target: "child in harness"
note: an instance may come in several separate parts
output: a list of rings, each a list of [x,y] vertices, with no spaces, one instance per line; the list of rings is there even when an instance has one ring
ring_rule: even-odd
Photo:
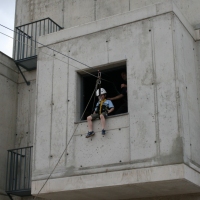
[[[96,105],[94,113],[87,117],[88,127],[89,130],[86,136],[87,139],[95,134],[93,130],[92,121],[98,118],[101,120],[102,130],[102,135],[104,136],[106,134],[105,127],[105,120],[109,113],[110,113],[114,110],[114,106],[111,100],[107,100],[106,97],[106,93],[107,93],[105,89],[103,88],[101,88],[99,92],[99,88],[96,92],[96,96],[97,96],[99,100]]]

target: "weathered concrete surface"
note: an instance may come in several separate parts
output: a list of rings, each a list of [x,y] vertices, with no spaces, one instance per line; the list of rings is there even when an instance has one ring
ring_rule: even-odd
[[[114,199],[126,199],[156,196],[174,195],[179,194],[195,193],[200,192],[200,177],[199,173],[195,171],[183,164],[178,165],[167,166],[137,169],[123,171],[111,172],[97,174],[69,177],[58,179],[52,179],[48,182],[40,193],[39,197],[54,199],[64,199],[69,198],[74,200],[79,199]],[[37,194],[38,191],[42,186],[45,180],[40,181],[32,181],[32,194]],[[188,179],[187,174],[190,173],[190,179]]]
[[[94,123],[96,135],[92,140],[85,140],[84,135],[87,131],[87,124],[84,122],[80,124],[73,138],[52,177],[56,178],[46,185],[45,192],[50,194],[45,196],[50,199],[61,199],[73,194],[72,198],[96,198],[96,192],[100,193],[99,200],[109,193],[114,195],[109,198],[114,199],[118,198],[115,194],[123,193],[122,198],[140,197],[199,192],[199,188],[192,184],[200,185],[195,181],[198,176],[193,171],[177,181],[175,173],[170,181],[162,180],[162,175],[167,175],[165,170],[155,175],[158,179],[152,184],[145,183],[144,187],[139,185],[141,174],[148,175],[143,171],[136,175],[138,181],[134,187],[125,185],[113,188],[107,185],[108,181],[102,182],[102,188],[81,192],[76,187],[80,180],[81,175],[94,173],[94,178],[90,183],[93,188],[97,173],[118,170],[124,171],[128,169],[180,163],[184,162],[191,167],[199,171],[200,161],[198,154],[199,150],[199,84],[199,66],[197,61],[200,50],[200,43],[195,43],[193,39],[197,39],[192,26],[200,23],[199,11],[200,5],[198,0],[174,0],[175,6],[167,0],[127,0],[119,1],[84,0],[79,1],[71,0],[47,0],[43,1],[35,0],[27,1],[17,0],[16,21],[16,26],[47,17],[51,18],[65,28],[70,28],[48,36],[41,37],[40,42],[46,44],[67,55],[74,57],[91,66],[108,65],[117,62],[126,61],[128,74],[129,114],[119,118],[111,118],[107,120],[108,135],[104,138],[99,133],[99,120]],[[85,67],[72,61],[65,57],[44,48],[40,48],[38,60],[37,82],[35,81],[36,72],[25,72],[25,76],[31,81],[31,86],[26,86],[20,76],[18,82],[18,103],[16,147],[28,146],[34,144],[34,152],[33,183],[35,194],[40,187],[43,179],[47,177],[55,165],[70,139],[76,126],[74,123],[79,117],[77,87],[78,82],[77,71],[74,67],[85,69]],[[17,75],[6,68],[0,68],[7,77],[17,81]],[[55,193],[69,190],[67,182],[74,183],[75,193],[65,192]],[[199,199],[198,196],[188,196],[188,199]],[[34,143],[33,142],[33,126],[35,122],[35,128]],[[162,1],[166,4],[151,5]],[[35,112],[35,94],[37,96]],[[179,196],[173,199],[185,199]],[[53,58],[43,53],[49,53]],[[71,178],[67,176],[80,175]],[[37,116],[34,121],[34,112]],[[64,63],[56,59],[62,59]],[[69,27],[80,26],[75,28]],[[52,196],[51,192],[55,192]]]
[[[191,37],[189,33],[184,31],[184,28],[180,22],[175,18],[173,27],[174,26],[175,31],[174,34],[174,49],[176,57],[175,58],[175,69],[177,80],[176,84],[178,97],[180,100],[180,113],[177,113],[180,115],[179,128],[182,134],[181,136],[183,140],[184,148],[184,161],[194,167],[196,165],[199,169],[200,163],[200,159],[198,153],[200,151],[199,144],[200,140],[198,131],[200,127],[199,126],[199,122],[200,118],[199,113],[199,74],[198,59],[197,61],[198,55],[198,44]]]
[[[52,18],[57,23],[65,28],[69,28],[97,20],[112,16],[118,14],[127,12],[131,10],[134,10],[155,4],[157,3],[171,1],[169,0],[122,0],[77,0],[46,0],[42,1],[38,0],[32,0],[28,1],[20,0],[16,0],[16,11],[15,26],[22,25],[34,21],[48,17]],[[199,12],[200,6],[198,0],[192,0],[190,1],[186,0],[172,0],[177,5],[181,12],[192,25],[193,26],[200,23],[200,16]]]
[[[17,123],[16,132],[15,147],[17,148],[21,147],[32,146],[33,144],[34,125],[35,109],[35,89],[36,87],[35,80],[31,80],[30,82],[30,86],[27,86],[25,82],[20,83],[18,86],[18,98],[17,111],[18,109],[17,116]],[[26,72],[25,75],[26,77]]]
[[[10,149],[14,148],[14,142],[16,131],[16,126],[17,104],[17,82],[18,74],[16,70],[16,67],[12,59],[4,54],[0,52],[0,92],[1,96],[0,101],[0,194],[3,193],[4,195],[5,189],[6,172],[7,150]],[[2,196],[0,195],[0,199],[9,199],[6,197]]]
[[[24,76],[26,77],[27,81],[30,81],[30,85],[28,87],[20,73],[18,79],[18,91],[17,118],[16,137],[15,142],[15,146],[16,148],[23,147],[32,146],[33,144],[34,127],[35,109],[35,105],[36,77],[36,70],[29,72],[25,70],[22,69],[23,71]]]
[[[199,1],[197,0],[189,0],[191,1],[185,0],[173,0],[173,1],[177,6],[178,8],[185,17],[190,23],[193,27],[194,26],[200,23],[200,15],[198,11],[200,7]],[[144,7],[144,6],[148,6],[153,4],[162,3],[166,2],[168,0],[150,0],[152,1],[146,0],[130,0],[130,10],[132,10]]]
[[[9,200],[9,198],[6,194],[6,196],[3,194],[4,195],[0,194],[0,200]]]
[[[55,21],[57,23],[62,26],[63,16],[63,10],[62,12],[63,6],[63,0],[46,0],[42,1],[38,0],[31,0],[27,1],[21,0],[17,0],[16,3],[15,25],[16,26],[18,26],[35,21],[49,17]]]
[[[81,36],[90,34],[102,31],[120,26],[126,24],[135,22],[149,18],[155,17],[155,16],[168,13],[171,12],[175,13],[175,14],[184,25],[195,40],[196,38],[196,33],[193,28],[181,13],[175,4],[171,1],[166,1],[165,3],[161,3],[153,5],[140,9],[139,9],[125,13],[124,13],[107,18],[99,20],[95,23],[90,23],[81,25],[81,26],[63,30],[52,34],[43,36],[39,38],[39,42],[43,44],[44,45],[48,45],[64,41],[65,40],[70,40],[74,38],[77,38]]]
[[[127,59],[128,83],[131,87],[129,90],[129,106],[130,122],[129,126],[124,126],[130,129],[130,134],[124,133],[125,141],[130,141],[129,151],[122,147],[124,153],[127,152],[123,163],[134,163],[135,167],[153,166],[159,164],[167,164],[183,162],[183,144],[179,129],[179,120],[176,87],[176,74],[174,70],[173,31],[173,14],[164,14],[164,15],[143,21],[122,26],[73,39],[55,46],[56,49],[64,53],[68,52],[68,55],[92,66],[104,65],[109,63],[121,61]],[[67,70],[67,63],[58,62],[53,58],[42,53],[39,55],[38,70],[38,80],[36,124],[36,136],[35,163],[37,163],[34,170],[33,177],[46,176],[40,171],[49,168],[49,162],[55,163],[57,159],[57,154],[52,154],[54,148],[53,143],[61,140],[60,149],[56,148],[55,152],[62,152],[66,145],[64,136],[67,132],[67,142],[72,134],[75,127],[73,122],[77,120],[76,97],[76,70],[71,65],[81,69],[85,68],[75,61],[69,60],[69,71],[63,75],[58,69],[61,67]],[[81,160],[73,161],[76,156],[82,158],[84,150],[77,151],[72,148],[67,160],[66,166],[74,168],[76,170],[85,165],[94,169],[94,165],[99,167],[100,163],[89,163],[87,159],[83,162],[88,164],[81,164]],[[116,164],[117,160],[109,160],[109,155],[108,157],[102,156],[100,152],[96,157],[96,160],[101,160],[105,157],[104,166]],[[79,138],[73,139],[71,143],[78,147],[85,146]],[[57,119],[62,116],[59,126],[51,119]],[[115,121],[123,126],[123,120],[115,119]],[[104,144],[103,140],[97,138],[98,144]],[[83,135],[86,131],[84,126],[80,130]],[[53,88],[62,88],[59,93]],[[71,86],[67,87],[66,79]],[[66,118],[66,112],[71,114]],[[116,133],[115,137],[121,140],[119,135],[118,137]],[[60,109],[53,110],[58,107],[63,107]],[[45,50],[52,54],[51,50]],[[62,102],[59,96],[63,96]],[[61,121],[67,118],[67,122]],[[64,167],[60,172],[64,173]],[[64,160],[61,165],[65,166]],[[104,169],[99,168],[99,171],[103,171]],[[44,151],[44,148],[50,151]],[[112,120],[108,119],[108,123]],[[50,163],[50,170],[52,166]]]
[[[109,18],[85,25],[40,38],[40,41],[61,52],[91,66],[112,65],[112,63],[126,61],[128,77],[128,91],[129,115],[107,119],[107,125],[108,133],[106,137],[101,136],[98,128],[99,122],[94,123],[96,135],[92,140],[83,138],[87,130],[86,122],[80,123],[71,141],[52,176],[54,179],[50,179],[43,193],[55,192],[55,196],[51,196],[51,198],[62,195],[54,184],[57,180],[77,182],[79,177],[88,174],[94,174],[112,171],[122,171],[126,169],[151,167],[184,163],[199,171],[199,159],[197,153],[199,149],[198,122],[200,118],[198,109],[197,92],[199,87],[196,82],[199,73],[197,69],[196,51],[194,31],[191,26],[184,18],[173,4],[159,4],[144,9],[122,15]],[[34,160],[33,173],[33,194],[37,193],[39,186],[52,170],[71,138],[77,125],[73,123],[77,121],[79,102],[77,92],[79,82],[77,71],[86,67],[64,56],[42,47],[38,56],[37,87],[36,93],[37,99],[36,108]],[[172,177],[173,181],[169,185],[164,181],[164,187],[175,187],[175,193],[169,188],[170,194],[181,194],[180,190],[187,193],[199,192],[199,188],[192,184],[188,186],[188,181],[198,185],[198,181],[194,182],[191,174],[185,173],[186,181],[182,179],[176,183],[176,176]],[[159,182],[150,193],[144,191],[133,197],[157,196],[161,194],[152,193],[161,184]],[[68,190],[79,190],[75,186],[70,189],[64,183],[63,194],[71,195]],[[186,84],[188,88],[187,94],[183,93]],[[106,180],[101,186],[108,186]],[[160,176],[156,181],[163,181]],[[167,195],[162,189],[162,196]],[[134,20],[130,23],[131,14]],[[126,198],[130,198],[129,191]],[[45,198],[50,198],[47,193]],[[90,181],[93,185],[97,183]],[[183,187],[181,190],[177,185]],[[107,187],[106,191],[112,189]],[[163,176],[167,175],[162,171]],[[137,179],[140,184],[141,179]],[[124,186],[124,190],[129,190]]]
[[[0,193],[4,193],[5,191],[6,172],[7,154],[7,150],[10,149],[29,146],[33,145],[34,124],[34,120],[35,102],[35,72],[28,72],[24,71],[24,75],[26,76],[27,80],[31,82],[31,86],[27,86],[13,61],[13,60],[2,53],[0,53],[0,92],[1,96],[0,101],[0,148],[1,149],[0,154],[1,163],[0,166]],[[4,197],[0,195],[0,200],[9,199],[8,197]]]
[[[146,198],[142,198],[142,200],[199,200],[200,198],[199,194],[194,194],[190,195],[182,195],[170,196],[162,197]],[[139,199],[133,199],[136,200],[141,200],[141,198]]]

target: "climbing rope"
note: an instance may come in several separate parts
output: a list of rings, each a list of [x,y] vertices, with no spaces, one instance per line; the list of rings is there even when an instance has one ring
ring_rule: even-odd
[[[55,166],[46,180],[37,194],[38,196],[48,181],[55,170],[61,159],[67,149],[67,148],[69,145],[78,127],[80,123],[76,126],[76,127],[66,146],[63,152],[57,162]],[[80,119],[80,121],[81,121],[84,115],[91,100],[96,90],[97,84],[96,82],[95,88],[91,96],[89,101],[88,102],[86,107]],[[32,199],[37,199],[38,197],[36,196]]]

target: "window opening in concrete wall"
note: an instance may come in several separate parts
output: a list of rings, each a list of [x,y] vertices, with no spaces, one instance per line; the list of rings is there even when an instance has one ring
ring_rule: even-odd
[[[111,97],[115,97],[121,93],[121,84],[125,84],[127,85],[126,81],[122,79],[121,73],[124,72],[126,73],[126,63],[123,63],[118,65],[112,66],[103,67],[98,68],[101,72],[101,78],[109,81],[111,82],[107,82],[102,80],[101,83],[101,87],[105,89],[107,92],[107,98]],[[81,102],[76,102],[79,104],[78,109],[78,118],[80,119],[81,116],[85,109],[94,90],[97,78],[94,77],[88,74],[83,74],[79,73],[78,76],[79,84],[78,82],[79,88],[77,91],[78,93],[77,95]],[[94,95],[93,97],[82,119],[82,120],[86,120],[87,116],[88,116],[94,112],[94,109],[98,99],[95,94],[95,101],[94,99]],[[116,112],[120,107],[128,99],[122,98],[121,99],[115,100],[112,101],[115,107],[115,110],[108,116],[116,115]],[[96,72],[92,73],[93,74],[97,76],[98,73],[96,69]],[[93,104],[94,102],[94,106],[93,108]],[[126,112],[122,112],[120,113],[124,113]]]

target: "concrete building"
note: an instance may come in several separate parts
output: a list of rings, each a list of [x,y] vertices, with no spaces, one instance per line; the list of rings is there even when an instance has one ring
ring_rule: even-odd
[[[7,191],[12,199],[19,199],[16,195],[26,196],[30,190],[35,199],[63,200],[96,199],[112,200],[123,199],[176,200],[200,200],[200,137],[199,130],[200,114],[199,110],[200,90],[200,64],[199,60],[200,50],[200,0],[65,0],[28,0],[17,0],[15,24],[16,30],[14,46],[13,60],[0,53],[0,92],[1,96],[0,101],[1,114],[0,127],[1,160],[0,169],[1,174],[0,191],[0,199],[10,199],[3,194]],[[84,138],[87,131],[86,113],[82,121],[80,118],[95,86],[96,77],[92,79],[88,72],[97,75],[99,69],[102,73],[102,77],[114,83],[118,87],[121,69],[127,71],[128,112],[120,115],[112,115],[106,119],[106,136],[101,136],[101,128],[99,120],[94,122],[95,136],[88,139]],[[113,85],[102,80],[102,85],[108,90],[110,95],[116,95]],[[21,66],[22,74],[31,84],[27,85],[16,65]],[[10,149],[8,156],[8,166],[6,162],[6,152]],[[32,199],[32,197],[21,197],[21,199]],[[113,101],[114,105],[119,106],[117,101]],[[6,184],[6,170],[8,171]]]

